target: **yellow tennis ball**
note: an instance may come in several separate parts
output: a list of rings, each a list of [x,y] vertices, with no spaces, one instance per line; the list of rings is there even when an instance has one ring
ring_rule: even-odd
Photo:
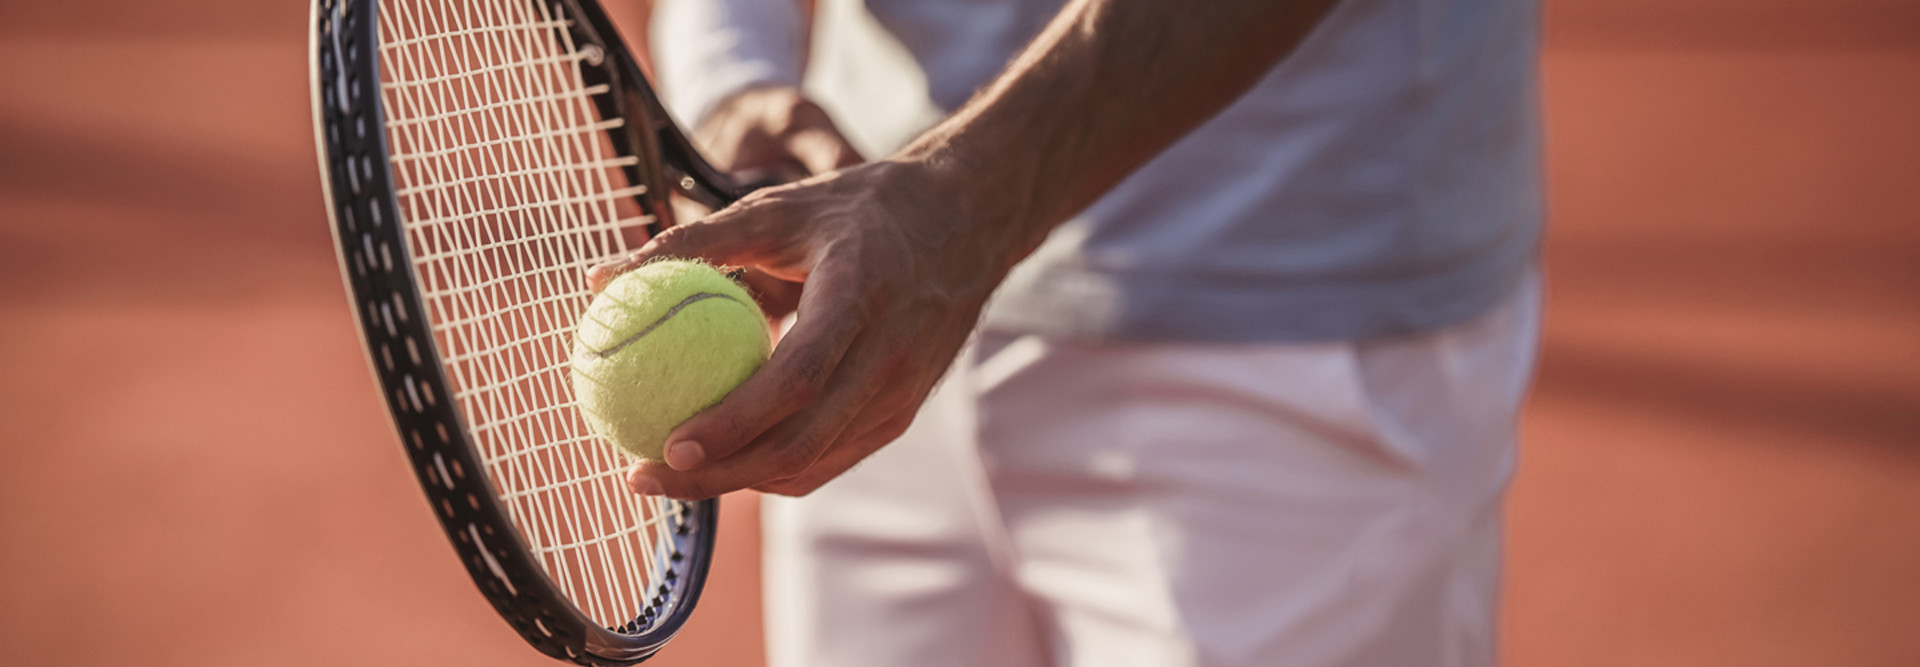
[[[761,366],[768,357],[770,344],[764,314],[741,285],[702,262],[670,260],[647,263],[614,279],[581,316],[572,351],[572,383],[579,410],[592,430],[633,457],[663,461],[665,440],[671,430],[699,412],[714,405]]]

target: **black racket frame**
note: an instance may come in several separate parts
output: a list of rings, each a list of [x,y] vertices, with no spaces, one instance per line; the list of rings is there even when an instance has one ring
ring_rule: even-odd
[[[337,253],[372,369],[415,474],[448,538],[475,584],[503,619],[541,654],[583,665],[631,665],[651,657],[679,631],[697,602],[706,579],[717,526],[718,500],[680,503],[672,541],[657,557],[667,564],[664,581],[642,614],[618,628],[605,628],[583,614],[543,571],[499,500],[460,413],[452,403],[446,373],[432,334],[397,209],[379,85],[378,13],[373,0],[313,0],[310,66],[320,166]],[[674,190],[709,207],[725,206],[747,191],[706,161],[671,120],[605,12],[591,0],[527,0],[545,5],[555,18],[565,18],[576,48],[596,47],[602,56],[581,62],[585,85],[608,84],[611,92],[593,97],[602,116],[627,119],[611,136],[617,153],[640,156],[641,166],[625,167],[630,182],[649,186],[636,200],[655,220],[648,230],[654,234],[673,222],[667,195]]]

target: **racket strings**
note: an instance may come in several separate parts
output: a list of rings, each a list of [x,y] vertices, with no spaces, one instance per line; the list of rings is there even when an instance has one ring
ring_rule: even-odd
[[[513,142],[541,139],[575,133],[588,133],[605,131],[625,126],[624,119],[616,117],[599,121],[587,126],[569,126],[536,132],[525,135],[486,141],[480,141],[469,144],[416,153],[394,153],[392,160],[408,160],[436,158],[466,150],[491,148]]]
[[[548,575],[588,616],[606,627],[620,627],[641,614],[660,585],[662,547],[676,526],[677,503],[629,494],[621,482],[624,461],[590,434],[574,408],[566,374],[574,320],[591,299],[582,277],[587,266],[626,249],[621,229],[651,220],[626,208],[643,187],[627,182],[620,170],[636,162],[613,151],[603,132],[623,126],[623,118],[600,118],[591,97],[609,92],[605,85],[586,86],[579,65],[590,57],[570,42],[566,18],[552,15],[544,4],[502,0],[458,3],[382,0],[380,8],[382,91],[398,198],[415,270],[453,386],[451,393],[468,424],[500,499]]]
[[[526,177],[566,176],[565,172],[586,168],[606,168],[620,166],[630,166],[638,164],[638,157],[626,156],[594,161],[553,165],[539,165],[522,167],[498,172],[453,179],[448,181],[423,185],[410,186],[396,192],[399,197],[422,194],[433,191],[459,188],[486,182],[504,181]],[[479,210],[473,215],[486,215],[501,211]],[[449,220],[427,220],[419,223],[427,225]],[[548,203],[568,203],[564,201]],[[587,193],[594,196],[600,193]],[[580,201],[593,201],[588,198]]]

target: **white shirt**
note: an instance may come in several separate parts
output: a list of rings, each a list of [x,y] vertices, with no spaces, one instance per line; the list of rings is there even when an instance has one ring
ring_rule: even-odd
[[[1537,0],[1343,0],[1301,45],[1240,99],[1161,154],[1056,231],[1004,284],[987,311],[985,327],[1081,340],[1272,341],[1378,337],[1426,331],[1482,314],[1522,279],[1534,262],[1542,220],[1536,66],[1539,16]],[[653,23],[656,70],[669,105],[683,121],[696,121],[727,95],[757,84],[806,85],[862,150],[889,151],[990,80],[1059,9],[1059,0],[866,0],[870,18],[845,2],[822,0],[808,54],[807,22],[797,0],[663,0]]]

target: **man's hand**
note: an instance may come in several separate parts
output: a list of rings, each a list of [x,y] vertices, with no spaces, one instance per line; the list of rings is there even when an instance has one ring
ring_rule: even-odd
[[[794,323],[765,366],[715,406],[678,427],[667,437],[666,460],[635,467],[628,482],[636,492],[700,499],[743,488],[802,495],[825,483],[901,433],[973,328],[986,299],[1015,263],[1034,250],[1052,229],[1247,90],[1308,35],[1338,0],[1212,0],[1208,2],[1072,0],[1004,74],[971,102],[888,160],[830,172],[756,193],[698,223],[675,227],[621,262],[595,268],[589,277],[596,285],[654,256],[693,257],[754,268],[780,280],[806,283]],[[711,145],[732,169],[777,167],[785,160],[816,172],[857,162],[837,132],[822,133],[816,106],[796,104],[797,92],[768,89],[729,101],[742,114],[737,121],[715,115]]]
[[[1008,240],[981,235],[982,226],[965,224],[966,208],[940,189],[925,163],[882,161],[763,190],[698,223],[672,228],[626,260],[594,268],[591,278],[596,285],[655,256],[696,257],[723,264],[754,266],[777,279],[807,283],[795,324],[764,367],[715,406],[676,428],[667,439],[666,462],[646,462],[633,469],[628,480],[636,492],[700,499],[743,488],[797,495],[812,491],[905,431],[919,406],[968,337],[987,297],[1019,254]]]
[[[786,174],[792,180],[858,164],[863,161],[857,150],[844,137],[824,110],[804,97],[798,89],[785,86],[765,86],[748,89],[728,97],[716,105],[701,122],[694,136],[719,169],[736,173]]]
[[[786,86],[754,87],[725,98],[709,112],[694,136],[714,165],[748,183],[774,177],[790,181],[860,163],[863,159],[821,107],[805,98],[798,89]],[[773,278],[751,266],[742,277],[767,315],[776,321],[793,312],[802,293],[802,285]],[[692,203],[681,211],[680,219],[689,220],[704,208]],[[605,282],[594,282],[593,287],[597,292]],[[634,246],[644,243],[645,238],[633,239]]]

